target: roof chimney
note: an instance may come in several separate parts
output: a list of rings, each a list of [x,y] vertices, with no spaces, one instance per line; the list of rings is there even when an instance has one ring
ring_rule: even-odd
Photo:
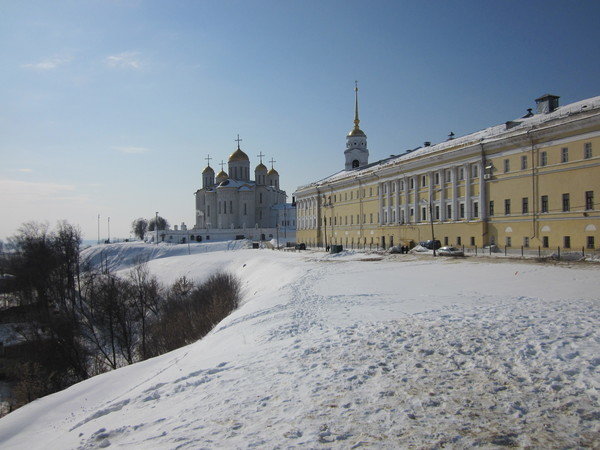
[[[431,146],[431,142],[429,141],[425,141],[424,143],[424,147],[428,147]]]
[[[454,138],[455,134],[451,131],[449,135],[448,134],[448,138],[447,141],[455,139]]]
[[[552,112],[558,108],[559,104],[558,99],[561,97],[549,94],[545,94],[535,100],[537,105],[537,110],[538,114],[547,114]]]

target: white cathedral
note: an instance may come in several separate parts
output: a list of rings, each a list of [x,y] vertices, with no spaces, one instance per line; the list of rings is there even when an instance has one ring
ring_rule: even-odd
[[[222,170],[225,163],[221,163],[221,171],[216,175],[210,164],[210,155],[207,159],[209,163],[202,173],[202,187],[195,192],[196,208],[196,222],[194,229],[198,234],[195,238],[206,234],[209,240],[211,232],[215,238],[226,238],[226,234],[234,233],[236,237],[256,238],[257,230],[261,230],[261,238],[268,238],[282,221],[288,227],[293,222],[295,231],[295,208],[287,208],[285,191],[281,190],[279,174],[273,166],[274,162],[272,158],[270,171],[262,162],[263,154],[259,154],[260,161],[254,170],[254,180],[250,180],[250,161],[248,156],[240,147],[240,140],[238,135],[236,150],[228,158],[228,174]]]

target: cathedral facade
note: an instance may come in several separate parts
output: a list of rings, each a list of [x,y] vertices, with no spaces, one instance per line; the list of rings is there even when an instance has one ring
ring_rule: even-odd
[[[236,236],[249,235],[242,230],[256,229],[274,229],[277,225],[278,213],[276,205],[286,204],[286,192],[280,189],[280,176],[273,166],[275,161],[271,160],[270,170],[262,162],[262,152],[259,156],[260,162],[253,170],[254,180],[251,179],[250,161],[248,156],[239,146],[240,141],[239,136],[237,140],[238,145],[236,150],[228,158],[228,174],[223,169],[223,162],[220,172],[216,174],[211,166],[209,156],[207,166],[202,173],[202,187],[195,192],[196,216],[195,230],[204,230],[208,233],[212,230],[217,234],[222,234],[226,230],[241,230],[236,232]]]

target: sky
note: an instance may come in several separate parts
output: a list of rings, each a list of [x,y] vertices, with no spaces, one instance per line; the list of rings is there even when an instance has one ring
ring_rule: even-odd
[[[131,221],[139,217],[152,218],[157,211],[172,224],[195,224],[194,192],[201,187],[201,174],[209,154],[216,169],[235,149],[238,134],[254,169],[261,151],[280,173],[280,184],[290,198],[297,187],[335,173],[344,167],[345,136],[353,127],[354,83],[358,79],[361,128],[367,135],[371,162],[430,142],[443,142],[451,131],[460,136],[521,116],[546,92],[561,96],[561,105],[600,95],[599,27],[600,1],[372,1],[190,1],[98,0],[0,1],[0,240],[13,235],[22,223],[34,220],[51,224],[63,219],[80,227],[85,239],[101,239],[112,238],[130,238]]]

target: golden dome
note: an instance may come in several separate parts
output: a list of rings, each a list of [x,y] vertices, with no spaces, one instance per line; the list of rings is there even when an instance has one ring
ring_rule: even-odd
[[[357,136],[362,137],[366,137],[365,133],[357,127],[356,127],[348,133],[348,137],[352,137]]]
[[[203,170],[202,174],[211,173],[215,174],[214,173],[214,170],[209,166],[208,166]]]
[[[228,178],[228,174],[222,170],[217,174],[216,178],[218,179],[222,179],[220,178],[226,179]]]
[[[260,163],[260,164],[256,166],[255,170],[256,172],[261,171],[267,171],[267,167],[264,164]]]
[[[277,171],[273,168],[272,168],[268,171],[267,175],[279,175]]]
[[[246,153],[245,153],[239,148],[238,147],[229,157],[228,163],[239,161],[249,161],[249,158]]]

